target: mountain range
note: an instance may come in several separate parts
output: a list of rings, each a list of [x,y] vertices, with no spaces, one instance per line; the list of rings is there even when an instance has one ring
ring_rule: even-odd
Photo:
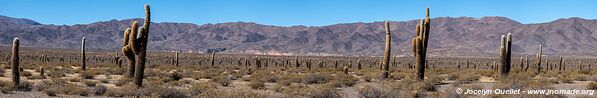
[[[384,21],[367,23],[360,22],[354,23],[345,23],[322,26],[280,26],[266,25],[249,22],[234,22],[198,25],[190,23],[176,23],[170,22],[152,23],[150,30],[149,45],[148,49],[154,51],[170,51],[203,52],[208,49],[225,48],[224,53],[231,53],[285,55],[324,55],[379,56],[383,54],[385,36]],[[431,30],[428,49],[430,56],[490,56],[497,55],[501,36],[512,32],[513,41],[512,45],[513,55],[534,55],[538,50],[538,46],[542,43],[544,55],[576,55],[592,56],[597,55],[597,20],[593,19],[571,18],[564,18],[545,23],[523,24],[505,17],[494,16],[481,18],[461,17],[439,17],[431,19]],[[102,50],[117,51],[122,45],[124,29],[128,27],[132,21],[142,21],[142,19],[132,19],[101,21],[89,24],[61,25],[43,24],[29,19],[0,16],[0,45],[9,47],[14,36],[21,39],[21,45],[28,47],[64,48],[75,49],[79,48],[81,38],[86,37],[88,48],[94,50]],[[411,39],[414,35],[417,20],[409,21],[390,21],[392,41],[392,53],[401,56],[408,56],[412,55]]]

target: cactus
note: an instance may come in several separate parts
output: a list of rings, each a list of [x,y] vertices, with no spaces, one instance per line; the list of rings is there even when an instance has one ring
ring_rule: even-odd
[[[259,58],[260,57],[256,57],[255,63],[258,70],[259,69],[261,68],[261,62]]]
[[[357,69],[361,70],[360,69],[362,68],[361,64],[361,60],[357,60]]]
[[[129,77],[134,76],[134,78],[133,83],[138,86],[136,87],[141,87],[143,78],[144,71],[146,60],[146,50],[148,42],[148,38],[150,23],[150,8],[148,4],[146,4],[145,7],[145,18],[143,26],[139,29],[137,21],[133,21],[131,28],[127,28],[125,31],[124,41],[124,45],[122,49],[123,54],[125,54],[129,60]]]
[[[86,70],[86,63],[85,48],[85,37],[83,37],[81,41],[81,52],[82,66],[81,64],[82,70]]]
[[[312,67],[311,62],[312,64],[311,60],[312,59],[309,59],[306,64],[306,65],[309,71],[310,69],[311,71],[311,65]]]
[[[508,33],[506,38],[506,35],[502,35],[501,38],[500,55],[501,64],[500,69],[500,74],[503,75],[507,75],[509,73],[511,66],[511,33]]]
[[[412,39],[413,49],[415,60],[415,62],[417,66],[417,79],[419,80],[423,80],[426,66],[426,54],[428,43],[429,33],[430,29],[430,25],[429,8],[427,8],[426,11],[426,16],[425,21],[421,20],[420,21],[416,28],[416,36]]]
[[[12,74],[12,78],[13,86],[16,87],[18,86],[20,82],[19,65],[19,40],[20,39],[16,38],[13,40],[12,53],[11,62],[12,68],[11,66]]]
[[[390,54],[391,48],[391,40],[390,29],[390,25],[388,21],[385,21],[386,36],[385,45],[384,60],[384,64],[382,69],[383,69],[382,79],[385,79],[389,77],[389,68],[390,58],[391,52]],[[345,68],[345,71],[347,71],[347,68]]]
[[[529,71],[527,70],[531,67],[529,66],[530,64],[529,65],[528,55],[525,55],[525,59],[526,65],[525,63],[526,68],[525,66],[524,71]]]
[[[115,55],[114,60],[116,65],[118,65],[119,69],[121,67],[121,63],[122,63],[120,59],[119,54],[118,52],[115,52]]]
[[[175,53],[174,65],[177,66],[179,65],[179,58],[178,60],[179,53],[177,50]]]
[[[344,65],[343,72],[344,70],[344,74],[348,74],[349,68],[347,65]]]
[[[40,72],[40,76],[43,76],[41,77],[45,76],[45,74],[44,67],[41,67],[39,68]]]
[[[212,54],[211,55],[211,59],[210,60],[212,68],[214,65],[215,67],[215,52],[211,52]]]
[[[558,67],[559,71],[562,71],[563,65],[563,61],[564,61],[562,56],[560,56],[559,65],[559,69]]]
[[[524,57],[521,56],[520,59],[520,70],[522,71],[524,68]]]
[[[542,49],[542,45],[539,45],[539,50],[537,54],[536,55],[536,60],[537,70],[536,74],[539,74],[541,71],[541,63]]]

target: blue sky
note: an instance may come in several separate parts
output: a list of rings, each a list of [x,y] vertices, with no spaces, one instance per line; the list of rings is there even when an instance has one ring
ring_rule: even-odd
[[[340,23],[369,22],[389,20],[394,21],[403,21],[423,18],[425,6],[431,8],[431,17],[459,17],[463,16],[480,18],[486,16],[504,16],[523,23],[539,23],[552,21],[561,18],[578,17],[590,19],[597,19],[597,0],[0,0],[0,14],[5,16],[31,19],[44,24],[71,25],[76,24],[84,24],[115,19],[143,18],[143,4],[148,3],[152,6],[152,22],[178,22],[199,24],[244,21],[270,25],[287,26],[299,25],[314,26],[330,25]]]

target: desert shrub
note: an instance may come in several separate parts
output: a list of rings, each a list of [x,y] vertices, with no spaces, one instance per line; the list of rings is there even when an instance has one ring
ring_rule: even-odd
[[[331,75],[323,74],[319,74],[315,73],[317,74],[309,74],[304,77],[302,81],[302,83],[308,84],[312,84],[325,83],[329,81],[332,77]]]
[[[18,84],[20,85],[16,85],[18,86],[14,88],[15,90],[20,91],[31,91],[33,88],[33,83],[27,81],[23,81]]]
[[[107,87],[103,85],[98,85],[100,86],[95,86],[92,90],[92,92],[96,95],[102,95],[107,91]]]
[[[170,76],[170,78],[171,78],[176,81],[177,81],[183,78],[181,74],[176,72],[174,74],[173,72]]]
[[[304,77],[304,75],[296,74],[288,74],[286,75],[280,76],[280,78],[278,82],[280,84],[285,86],[289,86],[292,83],[300,83],[302,78]]]
[[[268,96],[263,94],[254,92],[253,90],[241,88],[242,89],[238,89],[231,91],[226,91],[218,92],[221,93],[217,95],[213,95],[201,96],[202,97],[212,98],[214,97],[231,98],[265,98]]]
[[[4,76],[5,71],[6,73],[5,68],[0,67],[0,76]]]
[[[81,82],[81,79],[77,77],[75,77],[67,79],[71,82]]]
[[[88,71],[87,71],[80,73],[80,77],[84,79],[93,79],[96,74],[90,70]]]
[[[183,92],[177,89],[171,88],[165,88],[163,89],[158,91],[157,94],[159,95],[156,95],[160,98],[186,98],[190,97],[188,96]]]
[[[219,84],[223,86],[227,86],[232,83],[232,81],[231,77],[230,77],[227,75],[222,75],[212,78],[212,81]]]
[[[593,90],[597,90],[597,82],[593,81],[589,83],[588,83],[586,87],[588,89]]]
[[[159,70],[155,70],[149,69],[150,70],[145,70],[145,74],[144,72],[145,77],[167,77],[171,76],[166,72],[163,72]]]
[[[362,79],[367,82],[371,82],[375,79],[379,77],[375,74],[366,74],[362,76]]]
[[[125,77],[118,79],[115,84],[117,86],[121,86],[129,83],[132,82],[132,79],[128,78],[123,78]]]
[[[59,90],[62,94],[73,95],[88,96],[89,94],[89,89],[86,87],[73,84],[66,84],[62,87],[57,88],[61,90]],[[52,89],[51,87],[50,89]]]
[[[21,72],[20,76],[24,76],[27,77],[32,76],[32,73],[28,71],[21,71]]]
[[[89,87],[93,87],[96,86],[97,83],[94,81],[89,80],[85,80],[84,82],[83,80],[83,84],[84,84]]]
[[[339,86],[335,86],[335,87],[348,86],[352,86],[357,83],[355,82],[359,80],[353,76],[348,74],[343,74],[343,73],[341,74],[336,74],[335,79],[331,81],[333,81],[339,83]]]
[[[189,89],[189,91],[192,96],[205,95],[213,95],[217,94],[217,89],[216,91],[217,87],[216,89],[217,85],[209,82],[200,82],[193,84]]]
[[[46,71],[48,76],[53,78],[64,77],[65,75],[65,71],[55,70],[50,70]]]
[[[107,79],[100,79],[99,81],[102,83],[109,83],[109,80]]]
[[[360,94],[365,98],[398,98],[398,96],[394,96],[389,93],[385,91],[381,88],[380,87],[376,87],[369,85],[365,86],[361,88],[358,88],[357,90],[359,93]]]
[[[335,90],[336,89],[330,86],[311,87],[304,85],[293,84],[282,90],[282,93],[284,93],[292,97],[298,97],[317,98],[340,98],[339,92]]]
[[[479,80],[480,76],[475,74],[467,74],[459,76],[458,80],[456,82],[459,84],[469,84]]]
[[[281,92],[283,89],[284,88],[280,85],[273,85],[271,90],[277,92]]]
[[[132,84],[127,84],[129,85],[123,85],[119,88],[108,88],[104,95],[112,97],[116,97],[131,96],[136,96],[137,94],[137,90],[136,86]]]
[[[126,68],[112,68],[111,70],[107,70],[107,74],[105,75],[125,75],[123,74],[128,71],[127,70]]]
[[[263,81],[257,80],[252,80],[251,82],[250,80],[249,86],[253,89],[257,90],[261,89],[265,89],[265,85]]]

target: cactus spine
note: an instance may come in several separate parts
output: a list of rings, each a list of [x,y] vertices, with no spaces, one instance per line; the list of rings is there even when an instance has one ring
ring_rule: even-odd
[[[390,29],[390,25],[388,21],[385,21],[386,36],[385,45],[384,60],[383,64],[384,62],[383,70],[382,79],[388,78],[389,76],[389,68],[390,58],[391,52],[390,54],[391,48],[391,40]],[[345,65],[345,73],[347,73],[347,69]]]
[[[145,18],[143,26],[139,29],[137,21],[133,21],[131,28],[127,28],[125,31],[124,46],[122,49],[123,54],[125,54],[129,60],[129,75],[134,77],[133,83],[138,87],[142,87],[143,74],[145,66],[146,56],[146,50],[148,42],[148,36],[150,24],[150,8],[148,4],[146,4],[145,7]]]
[[[415,56],[415,60],[417,67],[417,79],[419,80],[423,80],[424,78],[425,68],[426,64],[426,54],[428,42],[430,27],[430,21],[429,12],[429,8],[427,8],[426,11],[426,16],[425,21],[421,20],[420,21],[419,25],[417,25],[416,30],[416,36],[412,39],[414,56]]]
[[[11,66],[12,74],[12,78],[13,86],[16,87],[18,86],[20,82],[19,65],[19,40],[20,39],[16,38],[13,40],[12,53],[11,62],[12,68]]]
[[[507,75],[509,73],[511,66],[511,33],[508,33],[506,38],[506,35],[502,35],[501,38],[500,55],[501,64],[500,71],[501,75]]]
[[[81,52],[82,66],[81,65],[82,69],[82,70],[86,70],[86,63],[85,48],[85,37],[83,37],[81,41]]]

